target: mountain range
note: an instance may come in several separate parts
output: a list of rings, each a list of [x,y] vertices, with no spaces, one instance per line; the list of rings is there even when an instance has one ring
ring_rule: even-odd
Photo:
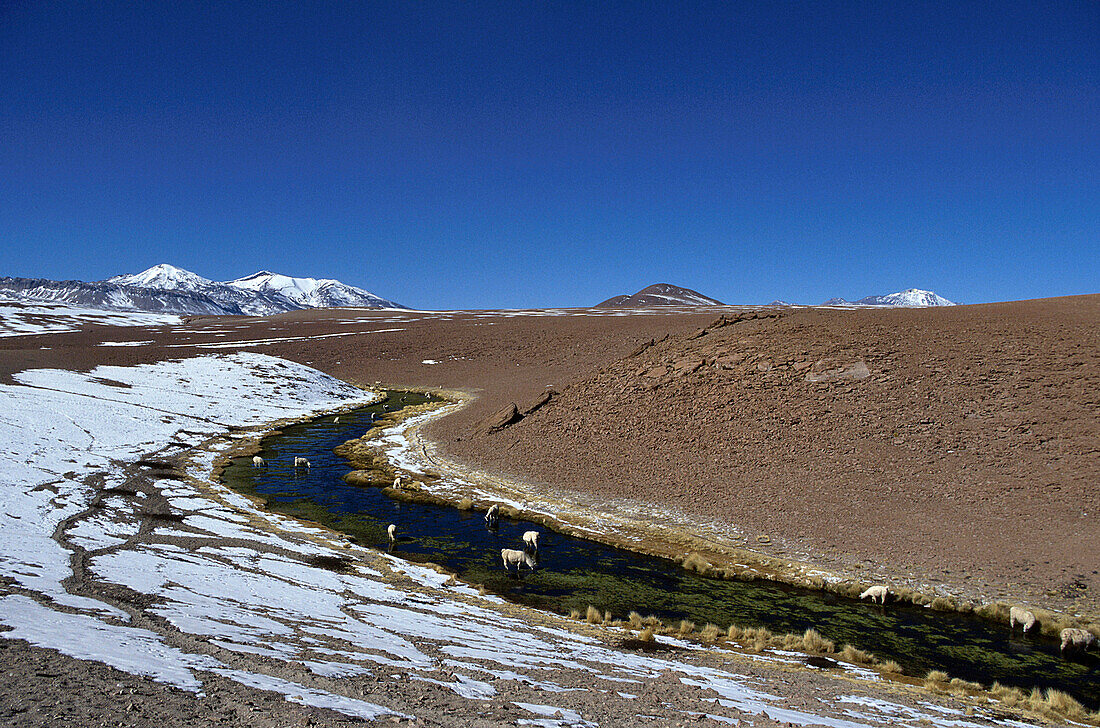
[[[297,278],[265,271],[229,281],[217,282],[168,264],[159,264],[139,273],[114,276],[103,281],[89,282],[5,277],[0,279],[0,294],[25,299],[53,301],[99,309],[199,315],[268,315],[303,309],[341,307],[406,309],[407,307],[334,279]],[[641,308],[655,306],[720,306],[726,304],[696,291],[666,283],[657,283],[630,295],[618,295],[597,304],[597,308]],[[870,296],[851,302],[841,298],[831,298],[822,306],[853,306],[910,307],[951,306],[956,304],[930,291],[909,289],[904,291],[881,296]],[[790,305],[778,300],[769,305]]]
[[[908,289],[904,291],[880,296],[868,296],[853,302],[849,302],[842,298],[833,298],[826,301],[821,305],[828,306],[838,306],[855,305],[893,307],[920,307],[951,306],[958,305],[938,295],[933,292],[919,289]]]
[[[168,264],[159,264],[137,274],[115,276],[103,281],[92,282],[0,277],[0,291],[23,298],[58,301],[95,308],[186,314],[235,315],[267,315],[302,309],[331,307],[408,308],[362,289],[331,279],[296,278],[265,271],[227,282],[216,282]]]

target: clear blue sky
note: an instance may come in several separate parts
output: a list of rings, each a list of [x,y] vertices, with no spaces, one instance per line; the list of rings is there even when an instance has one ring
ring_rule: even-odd
[[[330,3],[0,3],[0,275],[96,280],[166,261],[220,281],[266,268],[291,275],[336,278],[411,306],[427,308],[586,305],[657,282],[677,283],[731,303],[807,302],[927,287],[953,300],[975,302],[1100,292],[1100,2],[1008,2]]]

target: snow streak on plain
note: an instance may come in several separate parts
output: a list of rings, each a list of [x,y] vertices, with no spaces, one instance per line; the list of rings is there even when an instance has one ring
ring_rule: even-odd
[[[53,369],[21,372],[13,385],[0,385],[0,438],[7,455],[0,468],[0,613],[9,636],[198,692],[210,673],[299,702],[366,719],[415,712],[416,703],[375,704],[361,699],[360,677],[369,673],[382,682],[415,680],[423,688],[482,705],[507,688],[511,695],[544,694],[553,701],[515,701],[529,716],[517,721],[529,725],[595,725],[583,696],[597,694],[599,705],[621,700],[626,715],[635,715],[641,700],[614,692],[623,682],[644,683],[668,674],[715,703],[707,710],[718,720],[762,714],[803,725],[893,725],[902,708],[887,702],[860,704],[858,722],[831,703],[822,703],[820,713],[789,708],[757,678],[699,664],[704,650],[682,651],[676,660],[621,651],[589,637],[529,622],[465,585],[448,586],[443,574],[359,548],[321,529],[260,510],[247,499],[210,480],[214,459],[246,434],[229,430],[367,402],[373,396],[304,366],[257,354],[237,353],[130,367],[100,367],[86,374]],[[152,597],[145,611],[167,627],[197,638],[203,649],[192,652],[171,646],[161,633],[132,626],[130,617],[142,614],[131,603],[113,604],[66,589],[75,544],[87,549],[88,578]],[[143,498],[119,488],[136,459],[201,444],[206,448],[191,456],[184,480],[143,481]],[[423,421],[419,416],[383,438],[405,468],[418,469],[403,429]],[[147,534],[137,530],[151,498],[164,497],[174,515]],[[960,724],[935,712],[905,708],[905,716],[934,725]],[[674,706],[655,704],[645,707],[673,718],[695,715]],[[89,507],[99,491],[114,487],[100,509]],[[337,558],[350,568],[337,572],[320,566]],[[382,575],[398,568],[408,580]]]

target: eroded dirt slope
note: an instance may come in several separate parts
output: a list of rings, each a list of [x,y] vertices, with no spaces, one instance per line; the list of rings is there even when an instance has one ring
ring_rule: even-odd
[[[491,434],[456,422],[439,424],[438,433],[458,457],[523,477],[597,493],[667,503],[692,514],[721,519],[849,563],[889,564],[914,569],[930,578],[982,587],[983,594],[1028,595],[1038,603],[1085,606],[1100,592],[1100,506],[1100,296],[925,310],[793,310],[728,317],[691,333],[677,334],[568,382],[541,410]]]

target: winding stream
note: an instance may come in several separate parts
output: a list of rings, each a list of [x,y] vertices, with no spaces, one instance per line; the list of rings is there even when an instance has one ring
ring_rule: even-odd
[[[719,625],[763,626],[775,633],[801,633],[811,626],[838,645],[847,643],[903,665],[906,674],[921,676],[933,668],[988,686],[995,681],[1024,688],[1053,687],[1067,691],[1091,709],[1100,708],[1100,660],[1093,654],[1063,660],[1053,639],[1012,634],[1008,626],[969,616],[895,604],[879,607],[829,594],[764,581],[740,582],[703,577],[668,561],[558,533],[520,521],[501,519],[497,530],[488,529],[480,512],[394,501],[376,487],[349,486],[340,479],[352,468],[332,448],[365,433],[379,415],[429,401],[424,394],[391,391],[386,401],[333,418],[329,416],[293,426],[263,440],[261,453],[268,467],[252,468],[251,458],[242,458],[225,468],[223,479],[228,486],[263,499],[269,509],[320,523],[351,536],[360,544],[388,549],[386,524],[397,523],[399,539],[392,552],[409,560],[437,562],[470,582],[517,602],[560,613],[593,605],[622,619],[631,611],[677,621],[686,618],[700,627],[709,622]],[[532,527],[541,530],[539,570],[517,577],[504,573],[499,556],[500,548],[522,548],[521,534]],[[293,468],[294,456],[309,457],[312,469]]]

